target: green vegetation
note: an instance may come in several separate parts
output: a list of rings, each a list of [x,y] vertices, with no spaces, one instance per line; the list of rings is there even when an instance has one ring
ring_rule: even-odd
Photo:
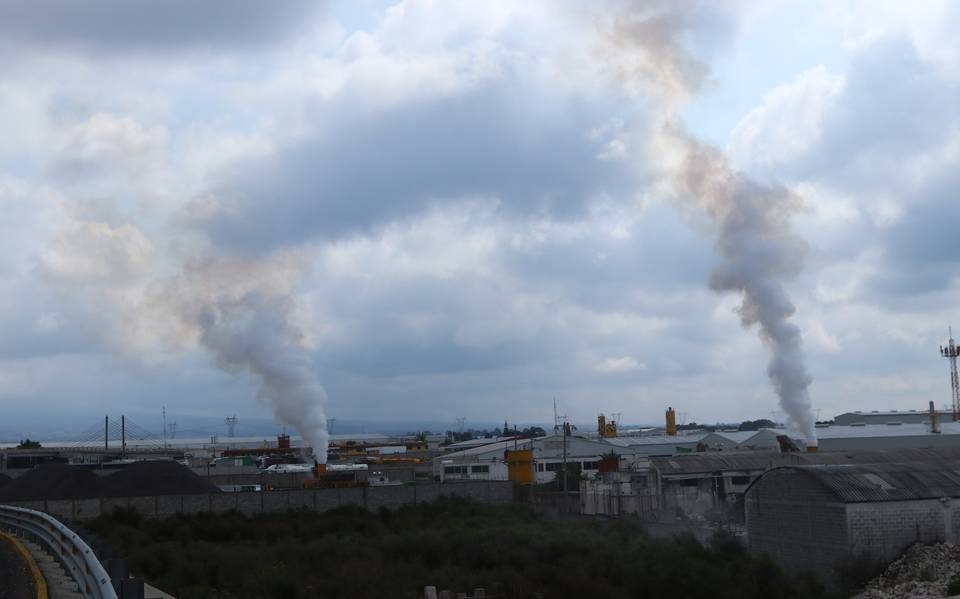
[[[422,596],[424,584],[467,593],[480,586],[499,598],[636,598],[655,597],[766,598],[817,597],[819,593],[785,576],[771,562],[750,557],[734,539],[718,536],[711,547],[703,547],[690,536],[667,540],[648,537],[636,522],[580,519],[558,521],[539,518],[520,506],[484,506],[457,500],[444,500],[434,503],[372,513],[350,506],[324,513],[300,512],[246,516],[237,513],[211,514],[147,520],[134,511],[120,510],[91,522],[90,528],[130,559],[134,573],[182,599],[239,597],[410,598]]]
[[[20,449],[37,449],[42,447],[40,442],[28,438],[24,440],[20,440],[19,445],[15,448]]]
[[[949,582],[947,592],[949,596],[960,594],[960,576],[954,576]]]

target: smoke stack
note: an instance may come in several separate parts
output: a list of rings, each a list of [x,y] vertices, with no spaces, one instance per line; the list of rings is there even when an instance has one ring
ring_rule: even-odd
[[[676,436],[677,432],[676,423],[676,415],[674,410],[672,407],[668,407],[666,414],[666,434],[669,436]]]
[[[933,401],[929,401],[929,410],[931,421],[930,420],[931,429],[931,433],[938,434],[942,431],[940,431],[939,413],[937,412]]]
[[[278,436],[278,449],[290,449],[290,439],[289,435],[283,434]]]

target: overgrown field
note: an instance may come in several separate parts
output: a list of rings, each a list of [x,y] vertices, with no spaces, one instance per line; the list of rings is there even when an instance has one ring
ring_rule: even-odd
[[[421,597],[424,584],[469,593],[477,586],[504,598],[657,598],[661,597],[758,598],[818,597],[819,591],[787,577],[770,562],[753,558],[730,539],[718,538],[706,549],[692,538],[656,539],[647,536],[638,524],[630,521],[554,520],[539,518],[521,506],[488,506],[446,499],[437,503],[371,513],[351,506],[323,513],[299,512],[246,516],[236,513],[195,515],[153,520],[143,519],[136,512],[121,510],[93,521],[89,527],[130,558],[133,572],[181,599],[225,597],[290,598],[388,598]]]

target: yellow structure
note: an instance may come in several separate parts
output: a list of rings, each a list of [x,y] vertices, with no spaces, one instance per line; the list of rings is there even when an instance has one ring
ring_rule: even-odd
[[[525,450],[506,450],[504,458],[508,467],[508,479],[520,485],[531,485],[534,481],[533,452],[530,448]]]
[[[672,407],[668,407],[666,414],[666,434],[669,436],[676,436],[677,432],[676,421],[676,413]]]
[[[613,421],[607,422],[604,414],[600,414],[598,417],[598,433],[601,438],[613,438],[617,436],[617,422]]]

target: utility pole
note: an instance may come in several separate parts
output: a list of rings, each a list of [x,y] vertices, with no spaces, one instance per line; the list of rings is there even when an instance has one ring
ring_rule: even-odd
[[[567,486],[567,439],[570,430],[570,426],[568,422],[563,422],[563,437],[562,468],[562,483],[564,492],[568,491]]]
[[[125,430],[125,415],[121,415],[121,459],[125,459],[126,457]]]
[[[165,450],[167,447],[167,431],[166,414],[165,405],[162,408],[162,415],[163,437],[163,446]]]
[[[958,378],[957,359],[960,354],[960,346],[957,346],[952,335],[952,327],[948,327],[949,337],[947,346],[940,346],[941,356],[948,358],[950,363],[951,383],[952,405],[953,421],[960,421],[960,378]]]
[[[105,418],[105,437],[104,446],[105,452],[109,451],[109,447],[108,443],[109,437],[109,418],[108,414]]]

